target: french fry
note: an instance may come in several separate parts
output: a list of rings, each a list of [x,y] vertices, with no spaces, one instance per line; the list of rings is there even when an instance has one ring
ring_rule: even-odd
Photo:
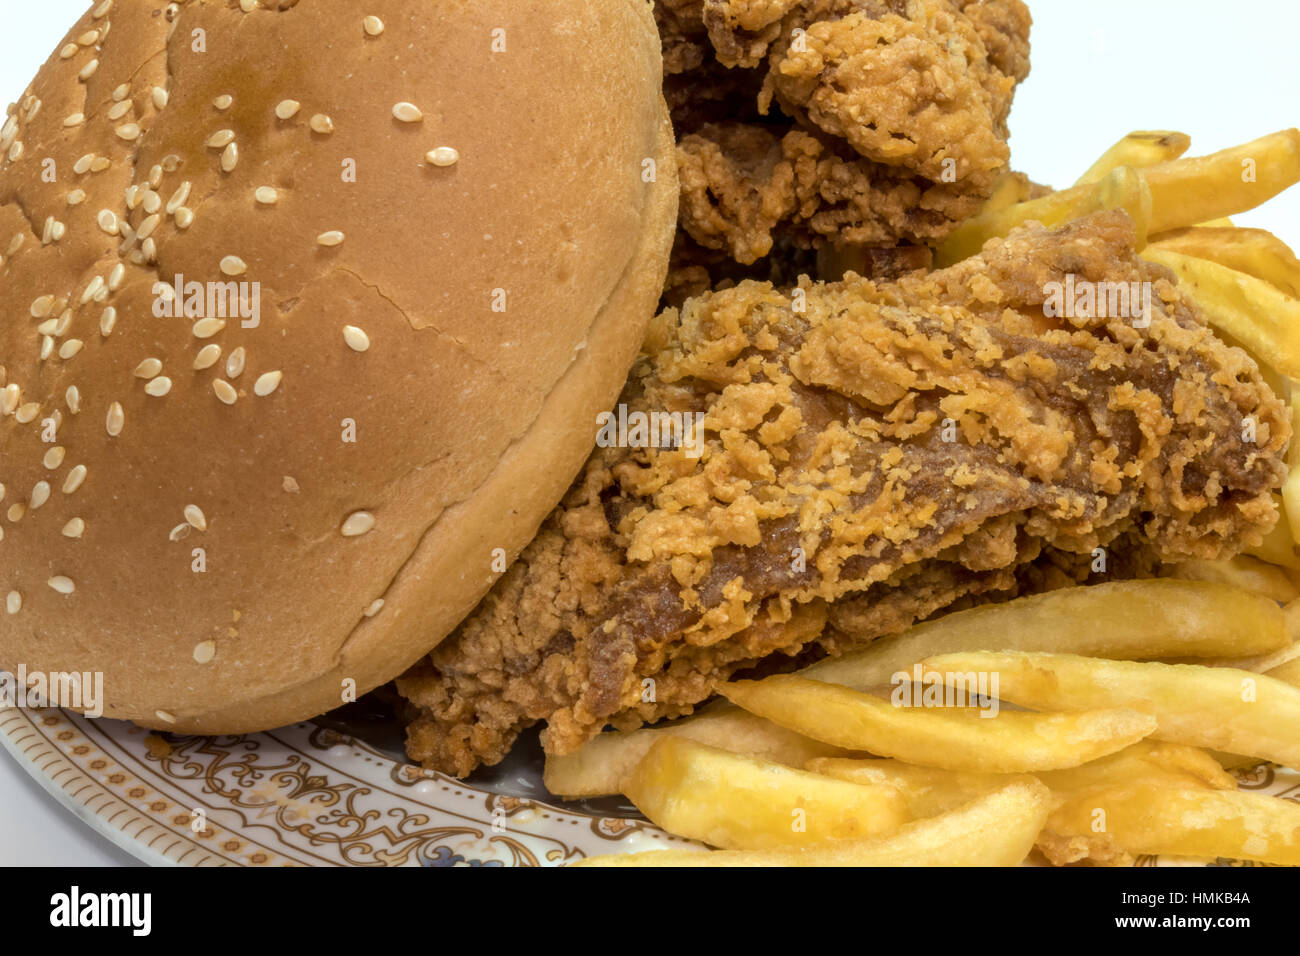
[[[1136,131],[1128,134],[1108,149],[1076,182],[1076,186],[1097,182],[1116,169],[1125,166],[1140,168],[1152,166],[1181,157],[1190,147],[1191,139],[1184,133],[1171,131]]]
[[[1293,540],[1300,541],[1300,438],[1293,438],[1287,454],[1289,471],[1282,488],[1282,497],[1285,507],[1285,514],[1291,530]],[[1293,391],[1290,400],[1293,430],[1300,430],[1300,391]]]
[[[624,782],[621,789],[645,816],[666,831],[726,849],[768,849],[783,846],[805,846],[825,841],[861,837],[896,827],[911,819],[901,795],[892,788],[857,785],[702,745],[677,736],[660,738]]]
[[[917,625],[902,634],[877,640],[859,651],[822,661],[802,671],[800,676],[863,690],[887,684],[894,673],[906,670],[925,657],[949,652],[993,649],[1055,652],[1116,659],[1144,659],[1170,657],[1241,657],[1278,651],[1290,644],[1282,611],[1273,600],[1220,583],[1157,579],[1108,583],[1093,586],[1060,589],[1004,603],[974,608]]]
[[[1294,687],[1300,688],[1300,657],[1296,657],[1266,671],[1267,676],[1284,682]]]
[[[1177,276],[1180,289],[1199,305],[1211,325],[1227,333],[1255,355],[1288,377],[1300,377],[1300,300],[1286,294],[1267,282],[1211,261],[1154,247],[1142,251],[1142,257],[1171,269]]]
[[[1069,655],[982,652],[944,655],[924,661],[923,668],[943,673],[996,673],[1000,698],[1033,709],[1129,707],[1148,710],[1159,721],[1153,739],[1209,748],[1300,767],[1300,690],[1279,680],[1240,669],[1106,660]]]
[[[1034,185],[1025,174],[1005,169],[999,176],[994,185],[993,191],[980,210],[980,214],[993,213],[1031,199],[1034,191]]]
[[[1148,249],[1161,250],[1209,260],[1267,282],[1288,295],[1300,298],[1300,262],[1286,243],[1265,230],[1242,228],[1220,228],[1196,226],[1152,237]]]
[[[988,240],[1005,236],[1018,226],[1033,220],[1053,228],[1098,211],[1123,208],[1135,222],[1138,232],[1137,249],[1145,244],[1152,203],[1151,193],[1142,176],[1130,167],[1120,167],[1097,182],[1075,187],[1005,208],[977,215],[954,230],[936,250],[935,267],[941,268],[979,253]]]
[[[1300,590],[1283,569],[1245,555],[1237,555],[1230,559],[1214,561],[1189,560],[1166,566],[1165,572],[1178,579],[1191,582],[1217,583],[1253,593],[1276,603],[1288,603],[1300,596]]]
[[[1112,658],[1235,658],[1269,654],[1290,646],[1282,611],[1275,601],[1219,583],[1153,579],[1063,589],[955,613],[871,643],[863,649],[817,663],[801,672],[801,676],[864,690],[889,684],[891,676],[934,654],[990,649],[1061,652]],[[827,748],[727,704],[715,703],[691,717],[635,732],[601,734],[571,755],[547,758],[545,783],[551,792],[571,796],[595,796],[619,793],[619,781],[660,737],[679,734],[718,747],[796,766],[828,752],[808,753],[808,748]]]
[[[1052,863],[1064,864],[1091,856],[1102,861],[1127,862],[1128,855],[1161,854],[1210,858],[1230,858],[1300,866],[1300,805],[1272,796],[1226,790],[1186,789],[1144,783],[1095,788],[1077,793],[1054,808],[1037,843]]]
[[[801,767],[815,757],[843,754],[840,750],[752,716],[729,704],[718,702],[694,715],[653,728],[621,733],[602,733],[572,754],[546,757],[544,783],[549,792],[566,798],[605,795],[620,792],[620,783],[637,765],[656,741],[666,736],[677,736],[722,749],[793,767]]]
[[[1278,509],[1279,519],[1261,545],[1245,549],[1245,553],[1273,565],[1288,568],[1294,571],[1300,570],[1300,555],[1296,550],[1285,500],[1281,494],[1274,494],[1274,499]]]
[[[793,676],[775,676],[759,681],[741,681],[723,685],[720,693],[749,712],[833,746],[898,758],[909,763],[952,770],[986,773],[1016,773],[1072,767],[1115,752],[1151,734],[1157,726],[1153,717],[1132,709],[1116,708],[1045,714],[1005,711],[992,712],[970,707],[909,707],[846,688]]]
[[[833,841],[814,846],[763,851],[723,851],[708,853],[672,850],[587,858],[574,866],[640,866],[663,867],[692,866],[732,867],[847,866],[862,867],[921,866],[1016,866],[1026,858],[1048,815],[1050,796],[1044,785],[1030,778],[1013,783],[942,815],[907,823],[890,832],[874,838]]]
[[[1118,752],[1073,768],[1035,773],[1035,777],[1049,787],[1057,801],[1071,793],[1096,787],[1137,783],[1156,783],[1164,786],[1236,790],[1238,784],[1205,749],[1143,740]],[[891,759],[817,758],[808,763],[807,770],[858,784],[892,786],[904,796],[910,812],[919,818],[944,812],[1006,785],[1019,778],[1004,774],[960,772],[915,765]]]
[[[1204,157],[1182,158],[1144,169],[1141,174],[1151,189],[1152,207],[1149,229],[1153,235],[1253,209],[1300,180],[1300,129],[1286,129]]]

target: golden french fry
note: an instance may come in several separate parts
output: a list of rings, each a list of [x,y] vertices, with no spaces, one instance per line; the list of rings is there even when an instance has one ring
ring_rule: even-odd
[[[1253,209],[1300,180],[1300,129],[1286,129],[1204,157],[1181,158],[1144,169],[1141,174],[1149,185],[1152,197],[1151,234],[1161,233]]]
[[[1141,659],[1171,657],[1240,657],[1274,652],[1289,645],[1282,609],[1265,597],[1219,583],[1153,579],[1060,589],[1004,603],[973,608],[918,625],[901,634],[877,640],[861,650],[819,662],[800,672],[803,677],[865,690],[890,683],[893,673],[904,671],[927,656],[951,652],[989,649],[1057,652],[1116,659]]]
[[[1230,217],[1222,217],[1197,224],[1198,227],[1215,228],[1236,228]]]
[[[1300,657],[1295,657],[1266,671],[1267,676],[1284,682],[1294,687],[1300,688]]]
[[[1300,590],[1283,569],[1245,555],[1239,555],[1229,559],[1216,561],[1189,560],[1166,566],[1162,572],[1181,580],[1192,582],[1217,583],[1253,593],[1275,603],[1287,603],[1300,597]]]
[[[1274,653],[1290,645],[1281,608],[1274,601],[1224,584],[1157,579],[1068,588],[951,614],[876,641],[861,650],[823,661],[800,672],[805,677],[865,690],[889,684],[891,676],[934,654],[987,649],[1061,652],[1113,658],[1235,658]],[[547,759],[546,782],[550,792],[572,796],[592,796],[618,793],[620,780],[661,736],[679,734],[722,748],[796,766],[834,751],[727,704],[714,703],[696,715],[632,733],[603,733],[571,755]]]
[[[1247,792],[1180,788],[1144,783],[1095,788],[1074,794],[1054,808],[1037,843],[1051,862],[1063,864],[1089,857],[1105,862],[1120,862],[1135,854],[1162,854],[1208,858],[1230,858],[1300,866],[1300,806],[1284,799]]]
[[[1245,553],[1269,564],[1300,571],[1300,554],[1297,553],[1285,502],[1282,494],[1274,494],[1274,499],[1278,509],[1279,519],[1261,545],[1245,549]]]
[[[1157,722],[1149,715],[1132,709],[1114,708],[1047,714],[990,710],[974,707],[942,707],[906,706],[843,687],[793,676],[775,676],[759,681],[740,681],[724,685],[719,692],[749,712],[833,746],[898,758],[910,763],[953,770],[989,773],[1016,773],[1072,767],[1115,752],[1153,733]]]
[[[1052,228],[1098,211],[1124,208],[1137,225],[1139,250],[1145,244],[1152,201],[1150,191],[1141,175],[1130,167],[1122,167],[1113,171],[1098,182],[1072,188],[973,217],[954,230],[936,250],[935,267],[941,268],[979,253],[989,239],[1005,236],[1018,226],[1034,219]]]
[[[1300,298],[1300,262],[1286,243],[1265,230],[1245,228],[1215,228],[1201,225],[1151,237],[1148,248],[1171,252],[1209,260],[1267,282],[1288,295]]]
[[[1005,169],[997,179],[991,194],[982,207],[979,214],[993,213],[1031,199],[1036,187],[1025,174]]]
[[[630,732],[601,734],[572,754],[546,757],[544,780],[547,791],[559,796],[572,797],[607,795],[619,792],[621,782],[637,765],[656,741],[666,736],[677,736],[722,749],[798,768],[817,757],[841,754],[840,750],[752,716],[729,704],[715,703],[697,714],[655,727]]]
[[[1142,252],[1143,257],[1170,269],[1177,275],[1179,288],[1200,306],[1210,324],[1235,338],[1255,356],[1288,377],[1300,377],[1300,300],[1288,295],[1267,282],[1211,261],[1155,247],[1149,247]]]
[[[1123,166],[1143,168],[1179,158],[1190,148],[1191,140],[1185,133],[1170,131],[1135,131],[1127,135],[1109,148],[1076,182],[1076,186],[1097,182],[1114,170]]]
[[[860,786],[670,736],[658,740],[624,782],[621,789],[647,818],[667,831],[725,849],[766,849],[784,846],[806,846],[823,841],[856,838],[891,829],[911,819],[901,796],[893,788]]]
[[[1073,792],[1106,785],[1149,783],[1188,788],[1236,789],[1237,783],[1207,751],[1189,746],[1144,740],[1113,754],[1073,768],[1035,773],[1035,777],[1048,786],[1058,800]],[[947,811],[1020,778],[1004,774],[960,772],[915,765],[891,759],[831,758],[817,758],[808,763],[807,770],[863,785],[890,785],[902,793],[913,816],[924,817]]]
[[[1045,786],[1029,777],[1010,784],[950,812],[905,824],[881,836],[857,840],[839,840],[801,848],[795,847],[762,851],[723,851],[708,853],[673,850],[587,858],[574,866],[820,866],[884,867],[889,866],[1016,866],[1026,858],[1048,815],[1050,796]]]
[[[924,669],[945,673],[981,672],[997,676],[997,694],[1004,700],[1035,709],[1128,707],[1150,711],[1159,723],[1153,739],[1204,747],[1300,767],[1300,689],[1264,675],[1238,669],[1107,660],[1070,655],[979,652],[943,655],[924,662]]]

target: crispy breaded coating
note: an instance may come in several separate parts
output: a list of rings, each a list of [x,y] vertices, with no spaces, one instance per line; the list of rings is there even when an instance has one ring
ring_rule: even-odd
[[[502,757],[521,728],[544,719],[547,750],[568,753],[608,724],[622,728],[688,712],[736,672],[789,660],[818,646],[836,653],[959,602],[1088,579],[1098,554],[1110,554],[1112,574],[1184,557],[1217,558],[1258,543],[1278,518],[1272,496],[1282,482],[1290,419],[1248,354],[1217,339],[1165,270],[1135,255],[1133,223],[1122,213],[1105,213],[1051,232],[1034,223],[950,269],[878,283],[859,277],[783,291],[753,281],[693,300],[656,320],[623,399],[630,412],[699,412],[702,430],[625,435],[631,447],[602,447],[536,539],[462,628],[399,681],[400,691],[420,710],[407,739],[412,758],[458,775]],[[1050,283],[1151,283],[1150,322],[1124,315],[1047,315]]]
[[[656,7],[664,41],[667,93],[679,139],[682,198],[681,225],[697,243],[748,265],[769,254],[782,236],[807,249],[828,241],[875,244],[936,243],[979,208],[1008,159],[1006,120],[1017,83],[1027,74],[1029,14],[1018,0],[661,0]]]

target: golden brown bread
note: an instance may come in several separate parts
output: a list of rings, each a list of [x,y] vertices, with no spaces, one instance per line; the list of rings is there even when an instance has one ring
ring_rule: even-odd
[[[88,11],[43,68],[0,132],[0,599],[0,667],[104,672],[105,714],[171,730],[238,733],[315,715],[400,673],[458,623],[496,579],[493,556],[514,559],[576,473],[595,439],[595,415],[617,396],[659,294],[675,223],[677,193],[654,22],[644,0],[408,4],[402,0],[192,0],[184,4],[115,0]],[[180,274],[189,282],[260,282],[260,325],[154,316],[160,286]]]

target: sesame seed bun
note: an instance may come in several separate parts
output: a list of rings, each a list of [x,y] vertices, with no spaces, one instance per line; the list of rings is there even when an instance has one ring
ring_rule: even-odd
[[[104,673],[104,714],[167,730],[224,734],[269,728],[316,715],[397,675],[453,629],[513,560],[573,478],[594,443],[596,415],[615,401],[660,294],[675,224],[677,189],[656,30],[646,0],[500,0],[413,4],[406,0],[198,0],[168,5],[148,0],[104,0],[79,21],[5,119],[0,145],[0,668]],[[188,314],[163,287],[184,283],[243,283],[248,315]]]

